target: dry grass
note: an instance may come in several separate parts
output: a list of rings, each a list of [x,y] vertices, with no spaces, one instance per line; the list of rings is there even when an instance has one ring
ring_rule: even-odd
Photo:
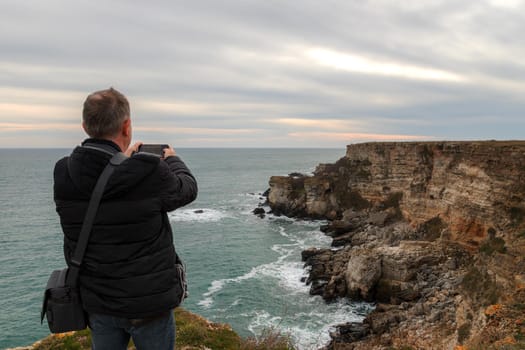
[[[295,349],[289,337],[282,334],[275,330],[267,330],[258,339],[253,338],[243,339],[233,331],[229,325],[225,324],[213,323],[197,315],[191,313],[181,308],[177,308],[175,312],[176,325],[177,329],[176,336],[176,349],[189,350],[202,350],[206,349],[217,350],[293,350]],[[91,334],[88,328],[86,330],[55,335],[51,335],[34,345],[32,350],[91,350]],[[135,349],[131,342],[128,349],[132,350]]]

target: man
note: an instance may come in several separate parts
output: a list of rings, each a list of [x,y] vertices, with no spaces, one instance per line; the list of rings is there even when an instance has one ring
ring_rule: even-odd
[[[171,147],[164,149],[163,157],[137,152],[140,142],[130,147],[132,132],[129,104],[125,96],[111,88],[90,94],[84,103],[82,126],[89,137],[67,157],[56,162],[54,173],[54,198],[64,234],[64,251],[66,262],[70,265],[90,197],[98,178],[114,153],[121,152],[128,156],[115,170],[107,184],[94,223],[79,276],[82,303],[89,316],[89,325],[92,331],[92,346],[94,350],[113,350],[126,349],[131,336],[138,350],[151,349],[173,350],[175,337],[173,310],[185,298],[179,271],[176,266],[177,256],[174,249],[172,233],[167,212],[192,202],[197,196],[197,185],[194,177]]]

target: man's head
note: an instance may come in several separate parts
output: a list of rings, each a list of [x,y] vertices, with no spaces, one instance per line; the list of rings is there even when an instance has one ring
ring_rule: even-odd
[[[108,139],[112,140],[124,138],[130,138],[124,141],[126,148],[131,140],[131,132],[130,111],[129,104],[125,96],[113,88],[108,89],[99,91],[90,94],[86,99],[83,106],[83,128],[90,137],[95,138]]]

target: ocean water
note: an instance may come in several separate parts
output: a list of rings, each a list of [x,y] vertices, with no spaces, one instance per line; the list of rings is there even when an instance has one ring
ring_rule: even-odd
[[[319,231],[320,221],[304,221],[269,215],[262,219],[250,213],[262,200],[261,194],[268,188],[268,181],[271,175],[285,175],[291,172],[312,172],[317,164],[335,161],[344,155],[344,149],[181,149],[177,151],[196,176],[199,186],[199,197],[194,203],[169,214],[174,231],[176,249],[187,265],[190,297],[183,303],[184,307],[213,321],[229,323],[242,336],[259,336],[265,329],[273,328],[290,335],[300,350],[315,349],[329,341],[329,330],[335,324],[351,321],[361,321],[370,309],[370,305],[342,300],[327,305],[319,296],[311,297],[300,277],[306,276],[300,254],[307,246],[328,247],[331,241]],[[49,334],[46,324],[40,325],[40,311],[43,289],[51,271],[65,266],[62,255],[62,236],[52,197],[52,173],[55,161],[71,151],[67,150],[22,150],[0,149],[0,349],[31,344]]]

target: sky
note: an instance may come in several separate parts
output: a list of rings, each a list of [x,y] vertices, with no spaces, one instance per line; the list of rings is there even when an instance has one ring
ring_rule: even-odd
[[[525,130],[525,2],[518,0],[390,0],[266,0],[140,1],[2,0],[0,4],[0,148],[25,147],[74,147],[86,137],[81,127],[82,104],[89,93],[112,86],[126,95],[130,101],[134,140],[150,143],[168,143],[175,147],[319,147],[342,148],[351,143],[377,141],[523,139]]]

